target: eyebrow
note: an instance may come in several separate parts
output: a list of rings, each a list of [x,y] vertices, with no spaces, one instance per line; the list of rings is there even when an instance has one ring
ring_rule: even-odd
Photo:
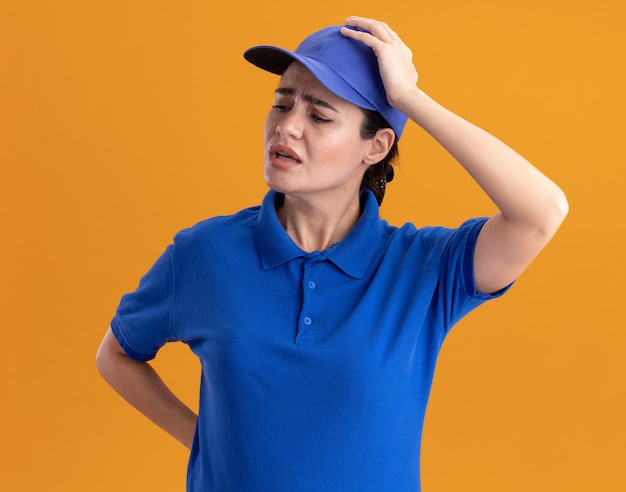
[[[335,112],[339,113],[339,111],[327,102],[311,95],[305,94],[303,98],[305,101],[316,106],[327,108]],[[280,87],[275,90],[275,94],[283,95],[288,96],[294,96],[296,92],[295,88],[285,87]]]

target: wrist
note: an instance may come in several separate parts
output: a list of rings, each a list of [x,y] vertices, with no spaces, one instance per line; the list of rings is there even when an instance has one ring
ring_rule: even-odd
[[[425,94],[421,89],[416,86],[410,88],[395,96],[388,94],[388,101],[391,106],[397,109],[412,119],[414,114],[429,101],[431,101],[430,97]]]

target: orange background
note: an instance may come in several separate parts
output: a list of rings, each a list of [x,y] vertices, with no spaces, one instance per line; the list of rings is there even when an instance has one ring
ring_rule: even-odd
[[[407,7],[373,0],[320,0],[309,4],[193,1],[3,1],[0,5],[0,193],[2,220],[0,307],[2,313],[0,491],[183,491],[187,451],[129,407],[100,380],[94,365],[95,351],[122,294],[131,290],[177,231],[209,216],[231,213],[260,201],[265,191],[261,170],[262,126],[277,79],[243,62],[241,51],[254,44],[273,43],[294,48],[304,35],[353,13],[386,19],[414,50],[421,86],[437,100],[505,140],[561,185],[569,196],[571,212],[560,233],[507,296],[472,313],[453,330],[442,351],[427,416],[423,446],[424,491],[626,491],[626,336],[623,321],[626,157],[624,147],[626,14],[623,0],[421,1]],[[465,174],[422,130],[410,124],[401,143],[401,164],[381,212],[392,223],[456,225],[469,216],[490,214],[494,208]],[[185,347],[174,345],[163,350],[155,366],[188,404],[196,405],[199,367]]]

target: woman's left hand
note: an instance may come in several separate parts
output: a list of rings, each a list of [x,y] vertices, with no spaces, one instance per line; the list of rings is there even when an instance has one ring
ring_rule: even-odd
[[[412,52],[392,29],[386,23],[372,19],[352,16],[346,19],[346,25],[362,29],[366,32],[345,28],[341,28],[341,33],[345,36],[362,42],[373,50],[378,60],[380,74],[383,81],[389,104],[402,112],[403,102],[411,100],[414,95],[418,78],[418,74],[412,60],[413,56]]]
[[[495,137],[445,108],[429,97],[416,86],[417,74],[412,62],[412,53],[395,32],[382,22],[359,17],[351,17],[346,20],[346,25],[360,28],[368,32],[355,31],[347,28],[341,30],[343,35],[362,42],[373,50],[377,57],[380,72],[385,88],[389,104],[402,112],[439,142],[465,169],[500,209],[484,224],[477,239],[474,254],[474,280],[478,291],[492,293],[504,288],[520,275],[554,235],[567,214],[568,206],[565,196],[557,185],[531,165],[528,161]]]

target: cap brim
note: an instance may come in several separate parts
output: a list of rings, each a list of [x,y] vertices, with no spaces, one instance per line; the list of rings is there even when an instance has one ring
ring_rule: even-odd
[[[278,75],[282,75],[290,63],[295,59],[293,54],[291,52],[276,47],[268,46],[258,46],[249,49],[244,52],[244,58],[255,66],[267,71]]]

